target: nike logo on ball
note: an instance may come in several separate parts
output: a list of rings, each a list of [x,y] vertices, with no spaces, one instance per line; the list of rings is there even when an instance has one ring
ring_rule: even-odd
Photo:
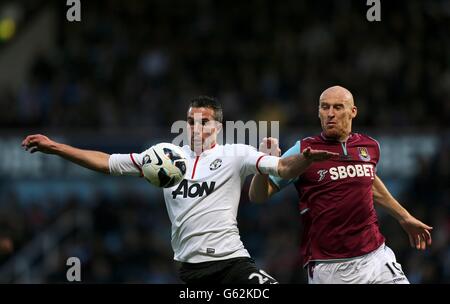
[[[153,151],[156,156],[158,160],[158,163],[155,165],[162,165],[162,163],[163,163],[161,158],[160,157],[153,148]]]

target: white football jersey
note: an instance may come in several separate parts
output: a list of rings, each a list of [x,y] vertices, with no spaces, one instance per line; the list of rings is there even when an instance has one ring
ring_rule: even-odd
[[[197,156],[187,145],[182,148],[187,157],[187,165],[185,178],[177,185],[163,190],[168,213],[172,226],[172,247],[174,251],[174,259],[183,262],[195,263],[227,259],[238,257],[250,257],[241,240],[237,224],[237,215],[242,185],[247,176],[259,172],[265,174],[277,175],[278,157],[269,156],[257,151],[254,147],[241,144],[227,144],[225,145],[217,145]],[[112,154],[109,160],[110,172],[114,175],[139,175],[144,153],[138,154],[133,153],[129,154]]]

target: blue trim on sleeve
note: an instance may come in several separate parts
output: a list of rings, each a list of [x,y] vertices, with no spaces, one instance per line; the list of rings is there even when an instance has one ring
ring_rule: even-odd
[[[379,162],[380,164],[381,158],[381,147],[379,141],[370,136],[367,136],[367,137],[376,142],[376,143],[378,147],[378,160],[375,166],[375,170],[377,169]]]
[[[298,180],[298,177],[294,179],[285,180],[280,177],[270,175],[269,178],[272,183],[280,190],[292,183]],[[297,141],[296,143],[281,156],[281,158],[285,158],[296,154],[300,154],[301,148],[301,141]]]

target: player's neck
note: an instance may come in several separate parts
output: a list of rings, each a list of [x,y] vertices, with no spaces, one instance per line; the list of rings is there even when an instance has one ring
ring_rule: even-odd
[[[348,139],[350,135],[350,133],[347,133],[341,136],[337,139],[339,142],[346,142]]]
[[[216,146],[216,142],[212,142],[212,143],[205,147],[203,147],[200,149],[194,149],[191,145],[191,150],[198,156],[202,154],[202,153],[212,149]]]
[[[327,135],[326,132],[322,132],[323,137],[326,139],[334,141],[342,142],[346,142],[350,136],[351,133],[339,134]]]

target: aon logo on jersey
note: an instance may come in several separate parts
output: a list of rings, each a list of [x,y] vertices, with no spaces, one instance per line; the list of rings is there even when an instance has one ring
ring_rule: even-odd
[[[185,198],[189,197],[191,198],[200,197],[206,194],[207,195],[211,194],[214,190],[215,184],[215,182],[211,182],[209,183],[205,182],[199,183],[195,183],[191,184],[188,188],[188,181],[185,179],[180,182],[180,183],[176,190],[175,189],[172,193],[173,199],[176,199],[178,195],[182,195],[184,199]]]
[[[374,176],[373,165],[369,164],[360,165],[358,164],[356,165],[341,166],[335,167],[331,167],[329,170],[331,180],[344,179],[348,177],[361,177],[365,176],[366,177],[371,177],[373,180]]]

